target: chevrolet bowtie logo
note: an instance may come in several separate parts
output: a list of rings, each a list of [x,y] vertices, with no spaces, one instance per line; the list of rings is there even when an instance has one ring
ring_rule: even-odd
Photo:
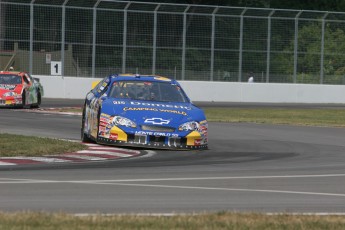
[[[165,120],[161,118],[149,118],[144,121],[146,123],[151,123],[156,125],[169,124],[170,120]]]

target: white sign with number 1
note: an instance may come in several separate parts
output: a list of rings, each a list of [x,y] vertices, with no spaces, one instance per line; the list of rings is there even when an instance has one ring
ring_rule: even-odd
[[[51,75],[61,75],[61,61],[51,61]]]

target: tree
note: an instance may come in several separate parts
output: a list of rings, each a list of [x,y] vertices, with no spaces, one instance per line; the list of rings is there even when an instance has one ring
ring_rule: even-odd
[[[321,23],[315,23],[317,22],[305,25],[298,31],[298,60],[297,73],[299,77],[303,76],[304,80],[303,82],[311,82],[315,83],[319,82],[321,63],[321,47],[322,30]],[[323,71],[325,75],[335,79],[341,77],[345,74],[345,35],[344,30],[338,27],[333,28],[330,24],[326,24],[324,34],[324,54]],[[281,73],[291,75],[294,71],[293,58],[294,60],[294,40],[291,41],[285,51],[276,58],[273,65],[280,66]]]

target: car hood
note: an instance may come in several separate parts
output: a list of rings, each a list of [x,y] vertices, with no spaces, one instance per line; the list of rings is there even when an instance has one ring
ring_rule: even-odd
[[[2,94],[9,92],[13,91],[11,92],[16,92],[17,94],[21,94],[22,92],[23,87],[22,85],[6,84],[0,84],[0,95],[4,95]]]
[[[190,121],[201,121],[206,119],[202,110],[194,105],[190,103],[159,102],[155,101],[122,100],[107,99],[103,101],[102,108],[102,112],[111,115],[119,115],[130,119],[135,122],[139,125],[143,124],[152,125],[156,125],[177,126],[185,122]]]

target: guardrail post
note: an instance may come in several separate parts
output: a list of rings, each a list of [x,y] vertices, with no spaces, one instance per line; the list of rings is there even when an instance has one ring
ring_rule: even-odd
[[[293,83],[296,83],[297,81],[297,71],[298,49],[298,19],[301,14],[302,14],[303,10],[302,10],[296,15],[295,20],[295,30],[294,47],[294,62],[293,79]]]
[[[127,29],[128,13],[127,11],[131,3],[130,1],[125,7],[124,10],[123,31],[123,44],[122,61],[122,73],[125,73],[126,71],[126,57],[127,51],[126,53],[127,45]]]
[[[183,16],[183,30],[182,47],[182,58],[181,75],[181,80],[185,80],[185,66],[186,46],[186,42],[187,24],[187,11],[189,10],[190,6],[189,4],[184,11]]]
[[[33,75],[33,46],[34,24],[34,4],[35,0],[32,0],[30,4],[30,42],[29,60],[29,74]]]
[[[267,51],[266,68],[266,82],[269,83],[270,67],[270,60],[271,38],[271,18],[272,16],[275,12],[275,10],[272,10],[268,16],[268,27],[267,44]]]
[[[64,76],[65,62],[65,32],[66,14],[66,4],[67,4],[69,0],[65,0],[62,6],[62,11],[61,34],[61,75]]]
[[[323,16],[322,21],[322,29],[321,42],[321,46],[320,69],[320,84],[323,84],[324,76],[324,51],[325,35],[325,20],[327,17],[329,13],[328,12]]]
[[[239,61],[238,78],[238,82],[241,82],[242,80],[242,70],[243,48],[243,29],[244,19],[244,15],[247,10],[245,7],[240,16],[240,35],[239,52]]]
[[[213,12],[212,15],[212,23],[211,46],[211,51],[210,74],[210,81],[213,81],[214,79],[214,57],[215,41],[215,15],[217,12],[219,8],[220,7],[216,7]]]
[[[93,7],[93,35],[92,52],[92,73],[91,75],[93,79],[95,76],[95,71],[96,63],[95,65],[96,59],[96,40],[97,38],[96,33],[97,27],[96,29],[97,23],[97,7],[99,4],[101,0],[98,0]]]
[[[155,9],[154,14],[154,22],[153,39],[153,49],[152,66],[152,74],[156,74],[156,58],[157,42],[157,12],[160,6],[160,4],[159,3]]]

